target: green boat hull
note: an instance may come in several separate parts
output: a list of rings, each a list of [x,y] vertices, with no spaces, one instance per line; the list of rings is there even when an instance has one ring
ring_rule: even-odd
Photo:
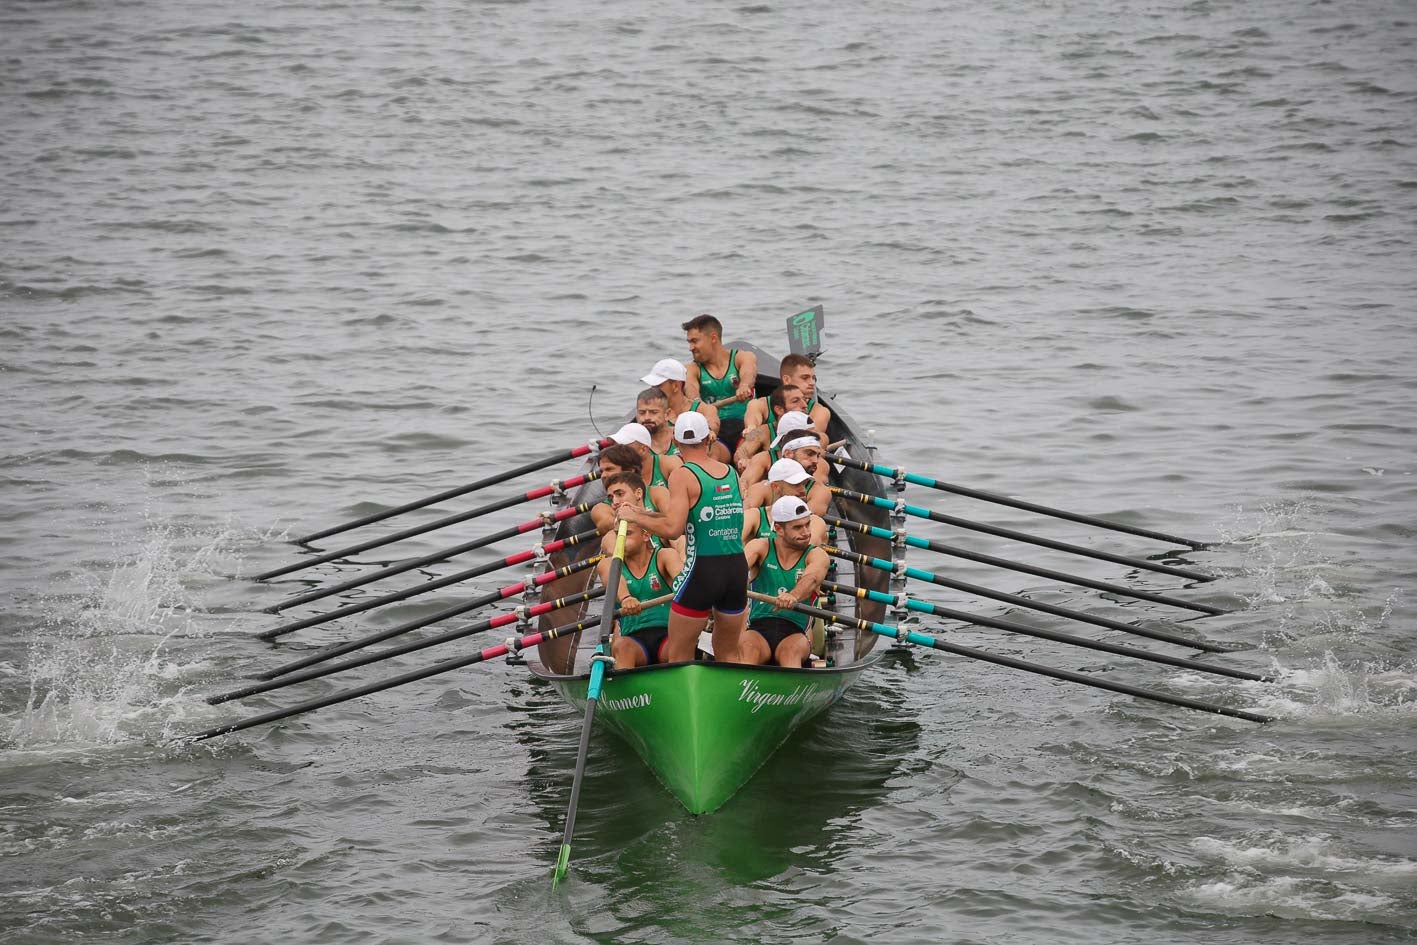
[[[829,707],[877,657],[834,669],[791,669],[706,662],[671,664],[608,674],[597,709],[596,720],[630,743],[665,786],[692,814],[710,813],[723,805],[748,781],[795,729]],[[537,674],[554,684],[564,699],[582,711],[585,707],[588,677]]]

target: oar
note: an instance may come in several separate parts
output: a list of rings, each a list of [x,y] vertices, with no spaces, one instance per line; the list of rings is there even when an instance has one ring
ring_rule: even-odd
[[[420,557],[389,565],[371,573],[297,595],[265,609],[271,613],[275,613],[402,573],[446,560],[460,554],[499,542],[549,524],[566,520],[589,510],[594,503],[582,503],[552,514],[545,513],[540,517],[483,537]]]
[[[1276,678],[1238,670],[1215,666],[1194,660],[1155,653],[1122,645],[1093,640],[1066,633],[1032,627],[1000,619],[957,611],[927,602],[827,581],[822,581],[822,587],[862,599],[877,601],[903,607],[910,610],[973,624],[1142,660],[1185,668],[1199,672],[1258,682],[1273,682]]]
[[[1198,581],[1214,581],[1216,577],[1202,572],[1161,564],[1143,559],[1111,553],[1055,540],[1031,535],[1014,530],[971,521],[924,508],[836,487],[831,487],[832,493],[860,503],[890,510],[898,509],[909,515],[943,523],[965,529],[1032,544],[1077,555]]]
[[[541,587],[560,578],[592,567],[600,561],[602,556],[597,555],[536,576],[529,582],[518,582],[493,591],[466,602],[441,609],[429,615],[404,622],[393,627],[371,633],[353,640],[329,645],[309,655],[258,674],[255,678],[272,679],[421,628],[453,618],[523,592],[530,587]]]
[[[563,480],[464,512],[452,515],[424,524],[410,527],[386,536],[305,558],[286,566],[270,570],[254,577],[253,580],[262,581],[278,577],[331,561],[342,559],[369,550],[484,516],[492,513],[579,486],[599,478],[599,471]]]
[[[295,706],[277,710],[176,738],[173,742],[196,742],[287,718],[444,673],[498,657],[512,651],[519,651],[599,624],[599,617],[540,632],[536,632],[489,648],[467,657],[447,660],[391,678],[304,702]]]
[[[1179,537],[1138,527],[1112,522],[1099,518],[1014,499],[1003,495],[969,488],[906,472],[902,469],[866,462],[846,456],[830,456],[829,462],[866,471],[887,478],[901,478],[906,482],[1006,506],[1173,544],[1187,545],[1194,549],[1207,548],[1207,543]]]
[[[274,681],[252,685],[210,697],[205,701],[214,705],[281,688],[366,665],[511,624],[521,619],[521,613],[511,612],[470,625],[374,653],[370,653],[336,664],[321,667],[299,674],[284,676]],[[591,589],[526,608],[525,616],[532,617],[555,611],[563,607],[596,599],[605,592],[601,589]]]
[[[905,544],[993,566],[1095,589],[1115,594],[1215,615],[1227,613],[1224,609],[1205,604],[1190,602],[1177,598],[1134,589],[1121,585],[1095,580],[979,553],[940,542],[903,534]],[[845,529],[891,541],[896,537],[891,531],[832,516],[825,516],[826,521]]]
[[[613,659],[606,653],[618,600],[618,594],[625,551],[628,522],[620,521],[613,556],[605,584],[605,595],[600,627],[601,638],[591,662],[587,691],[587,707],[582,726],[568,809],[564,825],[563,840],[553,873],[553,889],[565,876],[568,869],[577,808],[588,753],[590,734],[607,663],[613,664]]]
[[[461,571],[399,591],[277,626],[257,634],[257,639],[270,640],[306,628],[420,595],[535,559],[538,553],[536,548],[508,556],[494,562]],[[547,543],[540,548],[541,553],[549,555],[598,537],[600,533],[595,529],[590,529],[565,538]]]
[[[1260,723],[1273,721],[1272,717],[1145,689],[1069,671],[1063,670],[955,644],[947,643],[929,635],[893,626],[838,614],[807,605],[799,604],[794,609],[806,614],[889,638],[1049,677],[1145,699]],[[748,597],[771,604],[776,598],[750,591]]]
[[[601,439],[587,444],[536,459],[514,469],[407,504],[303,536],[292,540],[296,544],[307,544],[322,538],[466,494],[565,461],[594,453],[613,444],[611,439]]]
[[[903,573],[910,578],[1053,615],[1190,648],[1216,652],[1227,652],[1236,648],[1205,641],[1199,641],[1163,631],[1134,626],[1123,622],[1074,610],[977,585],[947,578],[929,571],[905,566]],[[891,561],[827,546],[826,551],[834,556],[883,571],[894,572],[901,569]]]

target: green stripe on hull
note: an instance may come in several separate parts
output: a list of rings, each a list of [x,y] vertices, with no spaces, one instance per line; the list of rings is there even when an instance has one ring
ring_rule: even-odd
[[[878,657],[838,669],[797,670],[702,662],[653,667],[607,675],[595,719],[628,741],[673,795],[693,814],[710,813],[724,804],[746,783],[795,729],[838,700],[863,669],[875,662]],[[548,677],[568,702],[582,710],[586,704],[587,677]]]

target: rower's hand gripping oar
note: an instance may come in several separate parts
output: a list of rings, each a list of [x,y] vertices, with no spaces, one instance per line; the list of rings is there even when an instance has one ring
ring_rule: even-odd
[[[1259,723],[1274,721],[1272,717],[1182,697],[1174,696],[1065,670],[1061,670],[1014,658],[942,641],[932,636],[898,627],[843,615],[799,603],[794,609],[806,614],[892,639],[1045,676],[1140,698]],[[770,603],[777,599],[749,590],[750,598]]]
[[[610,439],[602,438],[580,446],[545,456],[513,469],[388,510],[370,515],[291,540],[295,544],[307,544],[316,540],[456,497],[565,461],[594,453],[613,444]]]
[[[616,607],[625,551],[628,522],[620,521],[618,528],[613,557],[607,576],[601,622],[601,640],[592,659],[587,688],[587,704],[581,732],[570,798],[564,827],[563,840],[553,873],[553,890],[565,876],[568,869],[577,808],[588,753],[590,734],[607,664],[613,664],[613,660],[607,652]]]

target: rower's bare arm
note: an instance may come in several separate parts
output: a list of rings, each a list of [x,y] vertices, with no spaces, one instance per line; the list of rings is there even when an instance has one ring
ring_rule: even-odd
[[[824,516],[827,512],[832,497],[828,488],[824,485],[819,484],[810,491],[806,498],[807,505],[816,516]],[[820,465],[825,466],[825,462]]]
[[[748,567],[750,581],[756,578],[762,562],[766,557],[769,538],[757,538],[746,543],[744,548],[744,552]]]
[[[813,548],[808,552],[806,566],[790,593],[794,603],[809,603],[816,594],[827,573],[830,557],[820,548]]]
[[[657,562],[662,573],[672,582],[676,580],[683,569],[683,559],[679,552],[671,546],[665,546],[657,551]]]
[[[616,520],[616,514],[612,507],[603,503],[598,503],[590,509],[591,520],[599,533],[604,534],[608,532]]]
[[[756,354],[745,350],[738,350],[736,364],[740,381],[737,391],[739,400],[750,401],[754,395],[754,387],[757,376],[757,361]]]
[[[652,504],[658,509],[662,509],[667,508],[670,497],[668,489],[663,486],[650,486],[648,496]]]
[[[622,506],[616,515],[619,519],[638,524],[660,538],[672,541],[684,534],[689,510],[698,498],[699,484],[693,473],[681,466],[669,476],[669,499],[663,511],[652,511],[627,505]]]
[[[684,364],[686,375],[684,391],[686,397],[691,401],[696,398],[700,397],[700,389],[699,368],[698,363],[692,360]]]
[[[716,408],[706,402],[701,402],[697,410],[705,417],[713,437],[717,437],[718,432],[720,425],[720,419],[719,414]]]
[[[746,430],[735,450],[734,457],[734,463],[740,474],[745,470],[752,457],[766,447],[768,429],[764,423]]]
[[[826,443],[826,432],[832,416],[831,411],[822,404],[819,401],[812,409],[809,415],[815,429],[823,434],[823,442]]]
[[[758,398],[750,401],[746,407],[744,421],[745,433],[766,423],[768,398]]]

